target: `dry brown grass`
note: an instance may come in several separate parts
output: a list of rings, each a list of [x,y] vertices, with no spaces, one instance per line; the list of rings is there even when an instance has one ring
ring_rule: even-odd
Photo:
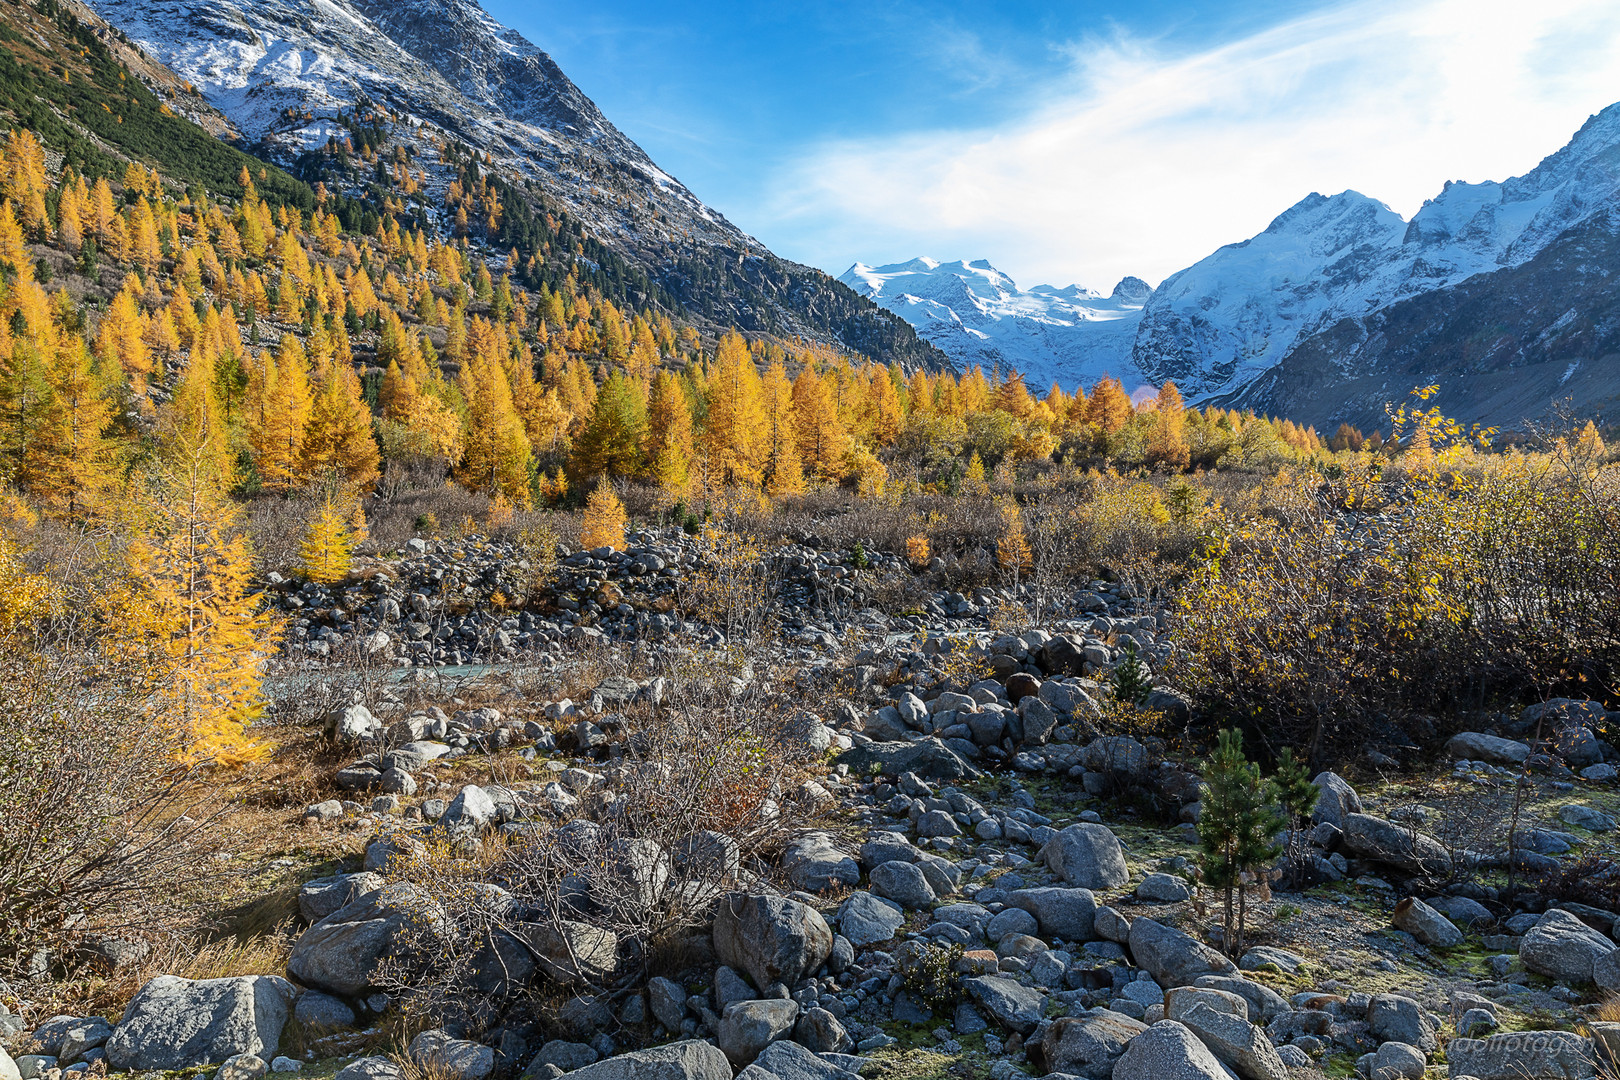
[[[1594,1020],[1601,1022],[1620,1022],[1620,993],[1610,991],[1598,1004],[1591,1017]]]

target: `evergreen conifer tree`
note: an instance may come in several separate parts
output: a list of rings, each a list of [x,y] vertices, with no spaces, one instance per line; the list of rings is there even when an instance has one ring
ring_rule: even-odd
[[[1241,732],[1225,728],[1219,732],[1217,747],[1206,765],[1199,820],[1196,826],[1202,849],[1198,860],[1206,883],[1222,891],[1224,904],[1223,947],[1230,956],[1241,955],[1246,924],[1246,887],[1258,869],[1278,856],[1281,850],[1274,838],[1285,822],[1276,807],[1276,787],[1261,777],[1260,768],[1245,757]]]
[[[1309,763],[1296,755],[1292,747],[1284,747],[1278,755],[1276,772],[1273,780],[1277,798],[1287,822],[1287,852],[1296,880],[1303,871],[1305,832],[1301,825],[1306,824],[1319,799],[1322,790],[1312,783]]]

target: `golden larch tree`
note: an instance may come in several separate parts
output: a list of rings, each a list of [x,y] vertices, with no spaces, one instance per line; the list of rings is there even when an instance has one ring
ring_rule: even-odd
[[[1185,469],[1190,461],[1190,448],[1185,432],[1185,414],[1182,398],[1173,381],[1167,380],[1159,391],[1154,412],[1152,430],[1145,453],[1145,460],[1150,464],[1161,464],[1174,469]]]
[[[767,491],[774,496],[797,494],[804,490],[804,478],[799,449],[798,425],[795,412],[792,383],[787,376],[783,362],[779,358],[768,369],[762,383],[762,402],[767,428],[764,461],[764,477]]]
[[[666,492],[679,493],[686,487],[693,448],[693,436],[690,404],[680,378],[668,371],[660,371],[653,380],[649,403],[646,439],[643,450],[650,474]]]
[[[702,446],[713,472],[727,483],[756,486],[763,472],[767,430],[761,398],[761,382],[747,344],[740,335],[731,331],[719,343],[713,373],[708,382],[708,409]]]
[[[582,547],[593,550],[602,547],[623,549],[626,518],[624,507],[609,483],[604,479],[596,487],[588,498],[582,524],[581,541]]]
[[[352,484],[366,489],[377,480],[380,456],[372,431],[370,411],[363,398],[359,381],[349,364],[329,361],[320,374],[302,444],[303,470],[306,476],[316,475],[326,470],[334,470]]]
[[[499,365],[474,357],[462,367],[459,379],[460,389],[467,403],[468,412],[462,459],[455,473],[457,479],[469,488],[490,495],[503,495],[516,507],[530,506],[529,471],[532,453],[522,422],[513,407],[506,375]]]
[[[323,584],[336,583],[346,578],[351,569],[353,537],[349,521],[330,499],[326,499],[308,524],[300,548],[300,558],[302,569],[309,580]]]
[[[824,380],[812,366],[807,365],[795,381],[793,391],[801,463],[822,481],[841,479],[849,442],[845,427],[838,414],[833,397]]]
[[[280,626],[262,608],[251,581],[251,558],[247,539],[239,528],[239,510],[210,478],[206,452],[177,447],[161,462],[135,479],[121,507],[127,540],[124,581],[102,599],[105,626],[127,654],[144,656],[151,691],[184,740],[188,756],[232,767],[263,756],[246,729],[262,707],[260,689],[264,661],[279,636]]]
[[[304,350],[296,337],[289,334],[283,337],[275,355],[261,354],[251,367],[247,398],[247,428],[259,475],[267,490],[285,492],[301,486],[305,478],[302,444],[313,406]]]

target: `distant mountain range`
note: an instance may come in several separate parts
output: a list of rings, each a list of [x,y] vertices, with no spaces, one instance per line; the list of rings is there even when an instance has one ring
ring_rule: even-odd
[[[986,261],[942,263],[922,257],[903,263],[872,267],[857,263],[839,277],[840,281],[909,321],[921,336],[964,367],[976,364],[986,369],[1018,370],[1030,383],[1044,388],[1056,379],[1067,386],[1078,379],[1088,385],[1106,373],[1134,384],[1143,380],[1128,357],[1151,288],[1133,276],[1123,280],[1105,297],[1073,285],[1060,289],[1045,284],[1025,291]]]
[[[236,128],[253,151],[311,181],[341,187],[319,160],[330,141],[369,139],[366,116],[389,118],[377,144],[384,169],[398,162],[424,174],[439,230],[450,226],[450,209],[441,197],[470,152],[505,185],[511,221],[566,213],[579,227],[577,257],[605,288],[618,291],[633,305],[678,305],[687,316],[715,327],[824,341],[904,366],[945,367],[945,356],[918,338],[909,325],[862,299],[821,271],[780,258],[707,205],[618,130],[541,49],[493,19],[474,0],[87,0],[106,21],[193,87]],[[361,171],[346,186],[357,195],[369,178]],[[454,162],[446,161],[439,144],[453,150]]]
[[[1166,279],[1144,299],[1124,281],[1106,301],[1077,288],[1020,290],[985,262],[941,264],[926,259],[874,269],[858,264],[840,278],[906,319],[959,363],[999,362],[1019,368],[1034,385],[1090,383],[1102,372],[1155,385],[1172,378],[1191,400],[1249,407],[1330,429],[1343,421],[1371,428],[1384,420],[1383,406],[1419,384],[1439,383],[1448,414],[1506,427],[1545,413],[1554,401],[1568,396],[1586,414],[1617,410],[1620,390],[1620,104],[1591,117],[1567,145],[1524,175],[1501,182],[1449,183],[1408,221],[1378,201],[1353,191],[1305,197],[1252,239],[1231,244]]]

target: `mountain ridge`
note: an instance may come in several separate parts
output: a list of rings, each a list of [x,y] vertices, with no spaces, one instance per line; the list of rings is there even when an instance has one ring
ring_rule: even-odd
[[[820,271],[779,257],[683,186],[610,122],[545,52],[468,0],[92,0],[97,11],[159,61],[199,88],[262,156],[330,186],[338,182],[330,172],[312,173],[334,143],[350,139],[357,118],[380,118],[382,155],[404,151],[407,165],[427,178],[421,210],[444,229],[454,224],[443,195],[465,167],[465,154],[446,163],[436,140],[475,151],[474,169],[499,175],[506,197],[523,199],[536,219],[560,209],[578,221],[584,234],[625,261],[654,291],[630,284],[632,302],[679,304],[685,313],[720,328],[734,325],[746,332],[820,340],[910,367],[944,367],[949,362],[902,321],[868,304]],[[356,194],[368,180],[364,173],[349,177],[347,193]]]

